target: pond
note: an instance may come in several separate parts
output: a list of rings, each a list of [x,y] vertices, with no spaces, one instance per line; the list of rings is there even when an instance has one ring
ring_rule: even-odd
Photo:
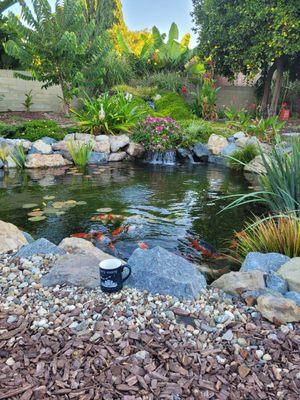
[[[102,239],[96,242],[99,247],[127,259],[141,241],[150,247],[157,245],[195,259],[201,255],[191,245],[190,239],[204,240],[214,246],[219,252],[228,244],[234,231],[242,229],[244,221],[249,217],[249,208],[240,208],[217,214],[229,200],[219,200],[222,196],[249,191],[249,184],[243,176],[221,166],[211,165],[186,165],[164,166],[123,162],[123,163],[91,168],[83,175],[74,169],[36,170],[1,172],[0,183],[0,219],[13,223],[36,238],[44,237],[57,244],[64,238],[74,233],[103,232],[105,238],[113,238],[113,246],[107,248],[107,242]],[[45,220],[33,222],[27,214],[38,208],[44,211]],[[107,214],[118,215],[111,221],[100,219]],[[56,202],[63,202],[73,200],[68,206]],[[124,230],[116,230],[120,225],[127,226]],[[99,221],[91,221],[98,215]]]

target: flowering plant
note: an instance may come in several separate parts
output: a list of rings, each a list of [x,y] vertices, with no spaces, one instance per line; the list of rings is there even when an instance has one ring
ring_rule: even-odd
[[[173,119],[168,117],[163,118],[159,117],[155,117],[147,116],[143,122],[137,124],[133,132],[132,139],[136,142],[143,144],[146,150],[162,150],[162,151],[176,148],[179,144],[181,139],[180,128],[179,124]]]

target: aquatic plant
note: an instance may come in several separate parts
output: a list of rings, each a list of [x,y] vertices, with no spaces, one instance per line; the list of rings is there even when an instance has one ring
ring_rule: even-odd
[[[24,149],[22,145],[19,145],[15,147],[14,151],[11,151],[10,154],[11,157],[15,163],[18,168],[23,169],[25,166],[26,159],[26,155]]]
[[[166,118],[148,116],[145,120],[137,125],[132,135],[132,140],[139,143],[143,144],[146,150],[167,150],[176,148],[179,144],[181,139],[180,130],[179,124],[171,118],[166,117]]]
[[[260,175],[259,180],[262,190],[247,194],[241,194],[226,196],[226,198],[236,199],[223,209],[223,211],[242,205],[249,203],[259,202],[265,204],[273,213],[294,214],[300,218],[300,139],[294,139],[291,144],[291,148],[287,149],[280,141],[272,150],[267,157],[261,148],[260,153],[264,166],[266,170],[266,174]]]
[[[277,216],[272,216],[262,219],[257,217],[246,225],[244,230],[235,234],[235,237],[231,244],[232,253],[235,259],[242,261],[249,252],[260,252],[264,253],[273,252],[284,254],[290,257],[300,257],[300,219],[292,215],[279,215]]]
[[[67,146],[73,161],[75,165],[82,168],[86,166],[93,147],[91,143],[85,143],[81,144],[77,143],[76,145],[74,141],[67,141]]]
[[[259,151],[256,145],[252,144],[248,144],[243,148],[234,152],[231,156],[228,156],[229,160],[230,167],[235,170],[242,170],[246,164],[247,164],[255,158],[259,153]]]

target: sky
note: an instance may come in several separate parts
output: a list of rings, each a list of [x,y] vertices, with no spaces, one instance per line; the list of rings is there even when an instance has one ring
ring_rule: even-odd
[[[136,30],[148,28],[151,29],[155,24],[162,33],[167,33],[172,22],[176,22],[179,28],[180,38],[186,33],[189,32],[192,34],[191,46],[196,46],[196,38],[192,31],[192,19],[190,14],[192,10],[192,0],[121,0],[123,5],[123,10],[125,21],[130,30]],[[18,5],[10,8],[11,11],[18,13],[20,9]],[[54,4],[55,0],[50,0],[50,3]],[[26,2],[30,5],[30,0]]]

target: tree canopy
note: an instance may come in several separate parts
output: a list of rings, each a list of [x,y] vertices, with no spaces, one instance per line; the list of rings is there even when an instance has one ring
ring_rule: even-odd
[[[199,50],[203,56],[211,57],[215,64],[217,72],[228,77],[233,77],[236,73],[241,72],[250,77],[260,72],[264,77],[266,85],[263,102],[268,103],[271,79],[276,69],[276,80],[271,107],[275,111],[277,105],[283,70],[288,70],[292,78],[296,78],[300,73],[299,57],[300,51],[300,1],[291,0],[193,0],[194,10],[193,15],[199,37]]]

